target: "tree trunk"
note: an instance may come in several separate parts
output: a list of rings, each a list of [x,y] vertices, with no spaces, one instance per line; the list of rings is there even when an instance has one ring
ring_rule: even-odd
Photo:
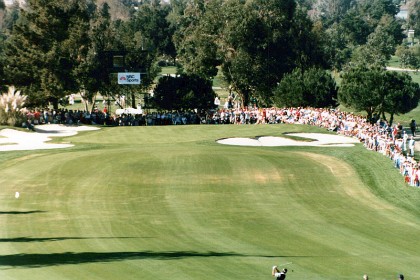
[[[53,106],[54,111],[55,110],[58,110],[58,99],[54,97],[52,99],[51,97],[51,102]]]
[[[386,121],[387,120],[385,114],[384,110],[383,112],[382,110],[382,119]]]
[[[248,105],[249,103],[249,98],[250,100],[249,95],[250,94],[243,94],[241,95],[242,103],[242,108]]]
[[[248,105],[250,100],[250,96],[249,91],[245,90],[244,91],[238,90],[236,90],[237,94],[241,99],[241,103],[242,109],[243,107]]]
[[[84,90],[83,89],[80,93],[82,103],[83,103],[85,111],[88,112],[89,110],[89,101],[87,97],[86,96],[86,91]]]
[[[135,94],[133,93],[131,93],[131,107],[133,108],[137,108]]]
[[[92,112],[95,106],[97,94],[95,94],[94,96],[93,94],[92,101],[92,105],[90,110],[89,113],[93,113]]]
[[[389,126],[392,126],[393,121],[394,117],[394,113],[391,113],[390,116]]]
[[[373,115],[373,111],[372,108],[369,108],[366,110],[367,114],[367,120],[370,124],[371,123]]]

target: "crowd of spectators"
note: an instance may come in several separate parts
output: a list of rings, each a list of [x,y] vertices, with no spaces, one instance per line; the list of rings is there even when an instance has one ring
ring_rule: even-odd
[[[395,166],[401,173],[409,185],[420,187],[420,172],[419,163],[415,160],[414,153],[416,125],[414,119],[411,124],[411,133],[405,131],[400,124],[389,125],[387,121],[376,118],[368,120],[364,117],[334,109],[306,108],[258,108],[245,108],[210,110],[206,111],[164,112],[158,111],[135,115],[126,114],[118,115],[110,115],[105,108],[102,110],[96,109],[91,112],[86,111],[62,109],[58,110],[47,109],[30,111],[27,116],[29,124],[35,124],[51,123],[71,125],[75,124],[121,126],[144,126],[167,125],[210,124],[226,125],[231,124],[237,125],[268,124],[296,124],[313,125],[324,128],[342,135],[358,138],[367,149],[381,153],[393,160]]]
[[[136,126],[171,125],[201,124],[201,119],[200,114],[192,111],[184,112],[154,112],[142,114],[123,114],[119,115],[115,114],[108,114],[106,107],[102,110],[95,109],[91,112],[83,110],[72,110],[62,109],[54,110],[50,109],[40,110],[31,110],[27,115],[28,122],[25,124],[29,123],[34,125],[47,123],[52,124],[79,125],[97,125],[120,126]]]

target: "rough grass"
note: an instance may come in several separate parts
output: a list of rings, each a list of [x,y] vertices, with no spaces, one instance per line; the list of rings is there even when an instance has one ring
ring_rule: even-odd
[[[280,147],[276,148],[223,146],[215,143],[216,139],[226,137],[252,137],[264,135],[280,136],[284,132],[321,131],[313,127],[281,125],[263,126],[194,126],[105,128],[99,131],[85,132],[69,139],[77,147],[64,150],[2,153],[0,167],[2,171],[0,201],[0,278],[5,279],[165,279],[169,276],[173,279],[270,279],[271,265],[292,262],[289,266],[291,279],[357,279],[367,272],[372,279],[394,279],[402,271],[408,279],[418,279],[420,216],[418,205],[420,194],[418,189],[406,186],[389,159],[358,146],[352,148]],[[13,197],[17,190],[21,195],[18,200]]]

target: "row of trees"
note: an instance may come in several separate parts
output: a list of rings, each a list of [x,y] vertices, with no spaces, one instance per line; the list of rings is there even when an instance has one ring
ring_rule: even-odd
[[[372,113],[402,113],[415,107],[420,97],[418,86],[403,74],[385,72],[385,65],[405,37],[402,27],[416,24],[417,5],[413,4],[408,23],[394,17],[398,12],[398,1],[388,0],[174,0],[169,2],[159,0],[125,1],[117,2],[126,6],[128,12],[124,21],[113,14],[106,1],[82,0],[27,0],[27,5],[12,16],[14,9],[9,9],[2,31],[4,41],[0,45],[3,84],[16,86],[29,97],[28,102],[33,105],[50,103],[57,107],[59,99],[70,93],[78,92],[87,100],[93,101],[98,93],[111,99],[118,94],[130,96],[134,107],[137,94],[151,89],[159,70],[158,61],[163,59],[178,65],[179,78],[165,78],[157,85],[155,103],[158,107],[175,109],[212,106],[211,81],[220,70],[227,85],[240,96],[244,105],[249,104],[251,96],[257,97],[261,106],[335,106],[340,103]],[[116,84],[115,70],[124,71],[141,71],[142,83],[138,86],[123,87]],[[376,89],[378,78],[386,85],[388,79],[399,82],[401,89],[385,86],[382,93],[374,94],[365,89]],[[113,67],[112,57],[117,54],[124,58],[122,69]],[[331,76],[331,72],[342,73],[342,84],[339,90]],[[175,102],[174,95],[188,95],[187,102]],[[351,72],[361,74],[359,79],[352,78]],[[382,95],[365,103],[373,95]],[[351,98],[365,93],[365,98]],[[370,88],[363,85],[373,83]],[[420,0],[410,0],[416,4]]]
[[[3,72],[2,76],[4,84],[18,86],[28,97],[29,105],[36,106],[45,105],[49,103],[57,107],[60,99],[71,93],[80,93],[84,99],[93,102],[98,93],[111,98],[118,94],[131,95],[147,90],[153,82],[158,70],[154,62],[157,56],[159,46],[155,46],[153,41],[149,40],[150,34],[142,33],[139,25],[143,24],[135,19],[127,21],[112,20],[108,3],[98,6],[92,0],[59,0],[55,1],[43,0],[28,0],[26,6],[20,9],[19,14],[2,47],[1,63]],[[118,87],[115,71],[113,67],[113,58],[114,54],[123,54],[124,58],[123,71],[143,71],[142,84],[135,87]]]

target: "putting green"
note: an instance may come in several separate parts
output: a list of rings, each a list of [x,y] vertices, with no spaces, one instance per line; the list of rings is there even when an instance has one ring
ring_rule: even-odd
[[[1,154],[0,201],[0,279],[167,279],[271,279],[271,265],[290,262],[288,279],[360,279],[365,272],[373,279],[396,279],[396,274],[403,273],[407,279],[420,279],[417,267],[420,262],[420,228],[419,189],[406,186],[390,160],[361,146],[341,148],[301,147],[242,147],[218,145],[215,140],[226,137],[252,137],[264,135],[279,136],[286,132],[325,132],[313,127],[279,125],[275,126],[194,126],[105,128],[98,131],[86,132],[64,139],[76,145],[72,148],[52,151],[8,152]],[[20,191],[20,199],[14,197],[16,191]]]

